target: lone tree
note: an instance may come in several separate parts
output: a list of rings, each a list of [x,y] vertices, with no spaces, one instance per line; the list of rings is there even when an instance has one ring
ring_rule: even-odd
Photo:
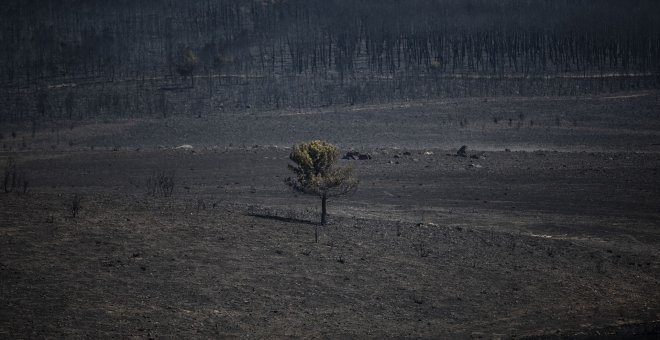
[[[359,182],[354,175],[352,166],[341,167],[335,166],[339,153],[338,148],[331,144],[317,140],[301,144],[294,147],[289,157],[296,165],[288,165],[289,169],[295,174],[295,178],[289,177],[284,181],[295,190],[307,194],[316,195],[320,197],[322,210],[321,215],[321,224],[325,225],[327,212],[326,205],[327,199],[333,197],[341,196],[352,192],[356,189]]]
[[[177,71],[181,77],[190,77],[191,81],[191,87],[194,87],[194,71],[198,63],[198,59],[196,53],[191,49],[184,49],[181,53],[178,61],[176,67]]]

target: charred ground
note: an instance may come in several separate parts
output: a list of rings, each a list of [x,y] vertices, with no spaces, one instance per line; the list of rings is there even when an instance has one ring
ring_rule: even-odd
[[[659,225],[660,187],[656,93],[640,92],[596,97],[458,99],[438,102],[413,102],[382,106],[348,106],[327,111],[276,111],[201,118],[192,117],[79,124],[31,136],[29,129],[16,128],[16,140],[5,131],[3,161],[11,157],[30,180],[28,194],[1,194],[1,337],[142,337],[293,336],[306,337],[544,337],[657,336],[660,310]],[[288,146],[315,135],[370,155],[369,160],[341,160],[354,165],[362,182],[354,196],[329,202],[330,224],[320,229],[320,243],[314,243],[313,225],[318,219],[318,202],[311,197],[295,196],[282,182],[287,173]],[[162,172],[176,179],[172,196],[149,196],[148,179]],[[70,217],[74,196],[82,197],[77,218]],[[468,145],[467,157],[454,156],[461,144]],[[192,149],[174,147],[191,143]]]

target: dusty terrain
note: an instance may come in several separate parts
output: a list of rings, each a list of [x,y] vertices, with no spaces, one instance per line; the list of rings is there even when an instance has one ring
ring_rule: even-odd
[[[0,165],[12,157],[30,181],[27,194],[0,193],[0,338],[72,337],[209,338],[220,337],[403,338],[550,338],[657,337],[660,330],[660,106],[657,93],[644,92],[605,97],[459,99],[311,110],[307,112],[264,112],[196,118],[179,116],[166,119],[59,123],[31,134],[27,127],[4,126]],[[281,182],[287,175],[288,146],[312,138],[321,138],[373,156],[368,160],[341,160],[355,167],[362,183],[354,195],[329,202],[330,225],[317,227],[319,202],[312,197],[296,196]],[[168,197],[148,195],[147,180],[162,171],[175,176],[174,193]],[[71,205],[76,194],[82,198],[78,215],[72,218]],[[453,155],[462,144],[468,145],[468,158]],[[319,243],[314,243],[314,228],[320,231]],[[174,147],[191,143],[192,149]]]

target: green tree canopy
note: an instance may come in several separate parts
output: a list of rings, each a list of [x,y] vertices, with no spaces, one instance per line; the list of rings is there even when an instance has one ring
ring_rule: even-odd
[[[359,183],[351,166],[342,167],[336,166],[336,164],[339,154],[338,148],[332,144],[317,140],[300,144],[294,147],[289,157],[294,164],[289,164],[288,167],[296,176],[287,178],[285,182],[295,190],[307,194],[316,195],[322,198],[322,208],[321,223],[325,225],[326,219],[326,202],[328,198],[344,195],[354,191]]]

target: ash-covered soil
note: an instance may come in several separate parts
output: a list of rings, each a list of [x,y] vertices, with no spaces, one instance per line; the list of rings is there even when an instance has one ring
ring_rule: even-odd
[[[380,104],[269,111],[220,112],[216,115],[178,114],[173,116],[136,119],[59,120],[55,122],[36,122],[34,133],[32,123],[0,126],[2,151],[82,149],[146,149],[169,148],[188,143],[196,147],[250,147],[254,145],[273,145],[285,147],[311,139],[320,139],[335,143],[345,148],[401,148],[418,149],[431,148],[452,149],[465,145],[478,150],[500,151],[505,149],[524,150],[660,152],[660,91],[645,91],[598,96],[566,97],[522,97],[454,98],[399,102]]]
[[[281,133],[285,119],[296,119],[301,130],[329,123],[327,135],[343,129],[324,115],[280,115],[269,120],[245,118],[241,126],[256,126],[243,139],[214,143],[209,131],[231,129],[210,118],[202,126],[196,143],[176,132],[189,129],[195,118],[78,125],[62,131],[57,145],[54,132],[39,132],[24,146],[12,144],[0,156],[3,163],[11,156],[30,182],[27,194],[0,194],[0,338],[72,337],[205,338],[237,336],[327,338],[464,338],[564,337],[583,338],[623,337],[656,338],[660,330],[660,156],[655,149],[659,129],[652,108],[659,106],[652,95],[611,99],[620,104],[594,106],[578,100],[576,113],[584,117],[576,126],[529,126],[529,117],[560,109],[539,102],[528,104],[548,111],[527,112],[528,105],[510,114],[518,117],[523,112],[527,127],[508,127],[508,121],[493,123],[491,113],[478,117],[492,122],[482,135],[437,123],[438,130],[464,137],[429,140],[434,119],[411,109],[400,111],[402,134],[377,134],[379,120],[351,110],[364,121],[365,133],[342,144],[340,131],[332,138],[344,151],[354,148],[372,159],[340,161],[354,166],[362,182],[354,195],[329,202],[330,224],[317,226],[319,202],[312,197],[295,195],[284,184],[289,145],[315,135],[315,131]],[[617,108],[639,114],[627,128],[608,127],[597,111]],[[174,175],[175,185],[172,196],[148,195],[148,180],[161,172]],[[509,133],[539,138],[540,143],[513,141]],[[82,198],[77,216],[72,218],[71,205],[76,194]],[[460,144],[468,144],[467,157],[454,156]],[[466,100],[456,105],[468,111],[477,101]],[[171,149],[183,142],[193,144],[193,149]],[[113,146],[124,131],[128,132],[123,144]],[[497,145],[490,146],[489,134],[496,135]],[[4,131],[5,143],[17,143]],[[319,231],[319,243],[314,243],[314,229]],[[160,128],[171,126],[171,137]],[[564,139],[566,134],[583,144]],[[135,134],[148,125],[153,129]]]

